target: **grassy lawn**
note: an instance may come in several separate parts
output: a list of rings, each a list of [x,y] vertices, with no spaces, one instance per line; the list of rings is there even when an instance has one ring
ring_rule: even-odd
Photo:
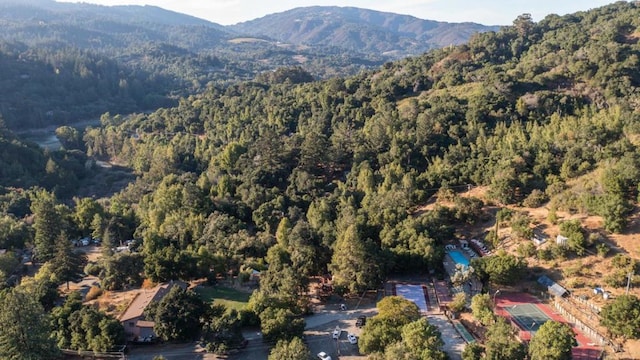
[[[235,289],[221,286],[201,286],[195,289],[205,302],[209,302],[213,301],[218,304],[224,304],[229,309],[233,309],[240,310],[246,307],[250,294],[236,290]]]

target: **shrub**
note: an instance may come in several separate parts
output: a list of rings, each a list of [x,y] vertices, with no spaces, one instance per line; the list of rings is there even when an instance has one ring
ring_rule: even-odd
[[[152,280],[148,279],[144,279],[144,280],[141,286],[142,289],[152,289],[156,285]]]
[[[627,280],[627,273],[623,270],[618,270],[611,272],[605,276],[603,280],[606,285],[617,288],[626,286]]]
[[[97,286],[92,286],[87,293],[85,297],[85,300],[88,301],[94,300],[103,294],[103,289]]]
[[[519,256],[523,257],[524,258],[528,258],[532,257],[536,255],[536,248],[532,241],[525,241],[527,242],[520,243],[517,248],[516,250]]]
[[[523,202],[523,205],[526,207],[536,208],[542,206],[547,200],[548,202],[548,196],[542,191],[538,189],[534,189],[527,197]]]
[[[610,250],[609,246],[604,243],[600,243],[596,245],[596,249],[598,256],[600,256],[602,258],[606,258],[606,257]]]
[[[549,211],[547,218],[548,221],[553,224],[557,224],[558,220],[557,211],[555,207],[552,207]]]
[[[551,251],[552,258],[555,259],[566,259],[567,252],[567,248],[563,246],[555,245],[556,244],[552,245],[547,248]]]
[[[102,266],[96,263],[90,262],[84,268],[84,272],[89,275],[95,276],[99,276],[100,272],[104,269],[103,268]]]
[[[450,187],[446,186],[441,186],[436,195],[437,197],[438,202],[452,202],[456,199],[457,195],[456,194]]]
[[[457,313],[461,312],[465,309],[466,305],[466,295],[464,292],[460,292],[455,295],[453,300],[449,305],[450,308],[453,312]]]
[[[537,258],[543,261],[549,261],[553,259],[553,255],[551,250],[548,248],[537,249]]]

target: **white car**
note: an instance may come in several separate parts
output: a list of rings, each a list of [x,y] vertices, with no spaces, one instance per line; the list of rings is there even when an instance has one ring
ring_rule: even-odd
[[[324,352],[321,352],[317,354],[318,358],[321,360],[332,360],[332,358]]]
[[[357,344],[358,340],[356,336],[354,334],[350,333],[349,333],[347,337],[349,342],[352,344]]]
[[[333,332],[332,335],[333,339],[339,339],[342,331],[341,330],[339,327],[336,327]]]

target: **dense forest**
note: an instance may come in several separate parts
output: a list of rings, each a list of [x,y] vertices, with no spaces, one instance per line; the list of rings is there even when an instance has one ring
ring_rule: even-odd
[[[48,125],[61,125],[97,117],[106,112],[125,114],[150,111],[175,105],[179,97],[201,92],[210,85],[219,86],[253,78],[258,74],[272,71],[283,66],[301,66],[315,78],[352,75],[363,69],[378,67],[386,60],[395,58],[371,47],[348,48],[316,41],[291,41],[282,43],[265,32],[248,31],[223,26],[193,17],[148,6],[121,6],[109,7],[86,4],[61,3],[53,1],[27,1],[1,0],[0,5],[0,22],[4,30],[0,37],[0,77],[3,89],[0,93],[0,112],[10,129],[39,128]],[[376,28],[375,33],[388,39],[375,38],[364,30],[367,26],[362,19],[340,19],[335,26],[356,27],[362,35],[358,38],[406,53],[416,54],[438,45],[438,35],[453,37],[458,42],[468,39],[473,32],[493,29],[475,24],[457,24],[439,23],[437,28],[416,31],[415,38],[428,32],[430,41],[420,41],[421,47],[411,47],[408,40],[399,41],[393,29]],[[263,27],[272,29],[285,24],[281,19],[262,20]],[[398,21],[429,22],[405,16],[396,16]],[[306,12],[320,14],[322,9],[311,8]],[[377,13],[382,19],[393,14]],[[286,23],[294,23],[291,18]]]
[[[66,265],[55,263],[65,254],[64,239],[90,235],[102,239],[105,255],[100,262],[87,265],[85,272],[99,276],[106,290],[142,285],[144,278],[154,282],[207,278],[214,282],[216,274],[245,274],[253,268],[262,271],[260,285],[249,301],[250,310],[237,316],[245,323],[262,322],[264,335],[274,341],[302,331],[297,317],[308,310],[304,293],[311,275],[331,274],[336,291],[344,295],[377,288],[388,275],[419,271],[442,272],[443,244],[455,236],[455,227],[481,220],[483,203],[480,199],[454,197],[454,206],[417,211],[433,194],[486,185],[491,205],[522,204],[602,216],[606,232],[622,232],[638,202],[640,177],[640,42],[640,8],[636,3],[620,2],[596,9],[563,16],[551,15],[536,23],[525,13],[498,31],[474,35],[466,44],[443,48],[350,76],[313,81],[314,76],[301,67],[284,67],[243,82],[210,85],[199,94],[181,98],[176,106],[127,116],[104,114],[98,127],[90,127],[82,134],[67,128],[58,130],[65,149],[48,153],[20,142],[4,127],[0,127],[0,178],[5,186],[0,197],[0,248],[17,250],[32,244],[38,261],[51,261],[52,279],[64,282]],[[131,169],[138,177],[113,197],[103,199],[73,198],[74,182],[91,172],[92,160],[110,161]],[[482,280],[510,284],[526,276],[526,256],[518,259],[502,254],[476,264]],[[138,239],[138,253],[114,253],[109,249],[127,239]],[[579,256],[595,244],[579,236],[571,239],[569,250]],[[136,96],[121,89],[104,89],[138,102]],[[495,268],[513,263],[513,274],[496,273]],[[118,67],[96,59],[103,67]],[[89,79],[99,71],[89,69]],[[148,92],[140,90],[143,102]]]

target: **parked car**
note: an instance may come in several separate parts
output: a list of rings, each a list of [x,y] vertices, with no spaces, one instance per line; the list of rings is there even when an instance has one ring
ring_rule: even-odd
[[[336,327],[333,332],[332,335],[333,339],[339,339],[340,336],[342,331],[339,327]]]
[[[360,328],[361,327],[363,327],[366,323],[366,316],[361,316],[359,317],[358,317],[356,322],[356,326]]]
[[[321,360],[332,360],[332,359],[329,355],[324,352],[321,352],[317,354],[317,357]]]
[[[82,246],[88,246],[90,243],[90,238],[86,237],[84,238],[82,238],[81,241]]]
[[[358,340],[355,334],[349,333],[347,337],[349,342],[352,344],[357,344]]]

